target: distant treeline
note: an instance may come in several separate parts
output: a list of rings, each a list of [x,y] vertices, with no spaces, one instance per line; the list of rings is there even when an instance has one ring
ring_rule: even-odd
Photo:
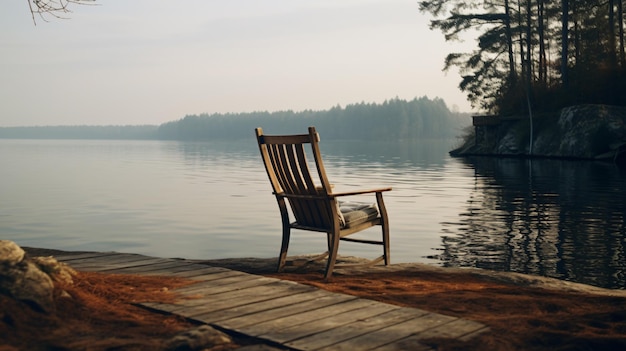
[[[409,101],[397,99],[388,100],[381,104],[363,103],[348,105],[344,108],[338,106],[326,111],[305,110],[300,112],[288,111],[189,115],[177,121],[168,122],[158,126],[65,126],[43,127],[8,127],[0,128],[0,138],[94,139],[150,139],[173,140],[208,140],[249,138],[253,136],[253,128],[262,127],[269,134],[294,133],[305,133],[308,126],[315,126],[325,139],[351,139],[402,140],[418,138],[448,138],[458,136],[461,129],[469,124],[471,119],[469,113],[452,113],[442,99],[422,97]]]
[[[0,138],[25,139],[117,139],[121,140],[128,139],[136,140],[147,139],[155,139],[157,134],[158,126],[154,125],[149,125],[133,126],[129,125],[125,126],[84,126],[44,126],[22,127],[0,127]]]
[[[425,97],[408,101],[398,99],[388,100],[381,104],[363,103],[348,105],[344,108],[338,106],[326,111],[317,111],[309,110],[298,112],[293,111],[240,113],[236,114],[188,115],[180,120],[162,124],[158,129],[158,139],[187,140],[208,140],[226,138],[248,138],[252,136],[254,128],[261,127],[269,134],[296,133],[305,133],[308,126],[315,126],[325,139],[356,139],[397,140],[429,137],[433,138],[454,137],[460,134],[460,129],[470,123],[469,114],[451,113],[443,100],[437,98],[433,100]]]

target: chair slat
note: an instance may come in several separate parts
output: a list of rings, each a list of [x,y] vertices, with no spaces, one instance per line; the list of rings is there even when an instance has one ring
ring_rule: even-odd
[[[294,176],[293,169],[294,165],[290,163],[288,153],[291,149],[292,145],[281,145],[279,149],[278,157],[278,161],[280,164],[280,168],[282,172],[282,176],[281,178],[283,182],[283,187],[285,191],[291,194],[298,192],[298,185],[295,179],[295,174]]]
[[[273,144],[306,144],[310,143],[310,138],[308,134],[303,134],[299,135],[262,135],[262,143],[270,145]]]
[[[303,192],[302,189],[305,189],[304,177],[303,172],[303,167],[298,161],[295,156],[296,153],[303,148],[303,144],[298,144],[300,145],[295,145],[287,150],[287,155],[289,162],[293,167],[293,169],[295,184],[294,194],[303,194],[301,193],[307,194],[307,192]]]
[[[301,166],[301,170],[303,171],[303,177],[306,184],[306,189],[308,194],[317,194],[317,190],[309,170],[306,158],[306,155],[303,148],[298,148],[297,153],[298,162]]]
[[[284,145],[270,145],[268,150],[271,150],[270,155],[271,163],[281,188],[283,192],[292,193],[292,189],[289,185],[288,178],[288,174],[289,170],[285,168],[285,164],[282,162],[283,156]]]

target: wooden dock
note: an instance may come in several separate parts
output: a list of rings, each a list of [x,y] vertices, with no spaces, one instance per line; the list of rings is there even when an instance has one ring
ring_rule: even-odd
[[[94,271],[106,273],[174,276],[197,280],[196,284],[174,290],[179,294],[193,298],[181,299],[174,304],[142,303],[145,307],[178,315],[216,327],[263,339],[296,350],[432,350],[422,340],[432,338],[450,338],[466,340],[487,330],[486,326],[476,322],[430,312],[421,309],[401,307],[343,294],[334,293],[306,285],[195,263],[187,260],[158,258],[134,254],[110,253],[69,253],[55,258],[80,271]]]

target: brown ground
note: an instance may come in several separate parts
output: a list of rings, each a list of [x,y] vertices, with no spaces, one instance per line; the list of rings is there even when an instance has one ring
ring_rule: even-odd
[[[401,269],[358,271],[347,274],[339,272],[326,284],[317,270],[276,275],[268,273],[265,269],[256,269],[256,272],[315,286],[332,291],[355,295],[388,303],[414,307],[482,322],[492,330],[463,344],[437,339],[428,342],[438,350],[626,350],[626,294],[620,292],[612,297],[603,290],[565,287],[545,288],[516,279],[499,279],[472,271],[408,268]],[[140,301],[171,301],[177,297],[169,290],[187,283],[183,280],[125,275],[108,275],[93,273],[80,273],[72,287],[65,287],[74,299],[60,298],[57,314],[45,316],[28,306],[0,295],[0,350],[163,350],[162,342],[179,331],[194,326],[184,320],[148,311],[131,304]],[[239,338],[235,344],[220,346],[219,350],[232,349],[253,341]],[[26,249],[36,254],[36,249]]]
[[[96,273],[80,272],[74,278],[74,285],[58,285],[55,298],[57,308],[56,312],[47,314],[38,311],[28,304],[0,295],[0,350],[162,350],[164,342],[178,332],[194,327],[191,323],[175,316],[158,314],[136,306],[132,303],[145,301],[164,302],[173,302],[177,296],[169,290],[189,284],[186,280],[158,277],[119,275],[108,275]],[[214,350],[223,350],[234,349],[234,344],[231,348],[221,347]],[[72,298],[66,297],[62,291],[67,292]]]

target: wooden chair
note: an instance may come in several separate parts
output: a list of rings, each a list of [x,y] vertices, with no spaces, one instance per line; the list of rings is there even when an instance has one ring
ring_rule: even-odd
[[[279,207],[282,220],[282,243],[278,263],[278,272],[282,271],[286,263],[287,253],[292,229],[320,232],[327,234],[328,251],[312,259],[318,261],[328,256],[325,273],[325,280],[331,276],[335,265],[340,240],[369,244],[381,245],[384,251],[381,256],[365,264],[375,264],[384,261],[385,266],[390,263],[389,235],[388,219],[382,193],[391,190],[391,187],[377,189],[334,193],[327,178],[319,148],[319,136],[314,127],[309,127],[309,134],[295,135],[264,135],[261,128],[255,129],[261,155]],[[382,241],[352,238],[347,237],[351,235],[377,225],[382,226]],[[339,202],[339,198],[370,193],[375,195],[376,202],[371,204]],[[305,148],[310,145],[316,168],[317,175],[311,174],[307,161]],[[291,222],[287,204],[288,202],[295,221]]]

